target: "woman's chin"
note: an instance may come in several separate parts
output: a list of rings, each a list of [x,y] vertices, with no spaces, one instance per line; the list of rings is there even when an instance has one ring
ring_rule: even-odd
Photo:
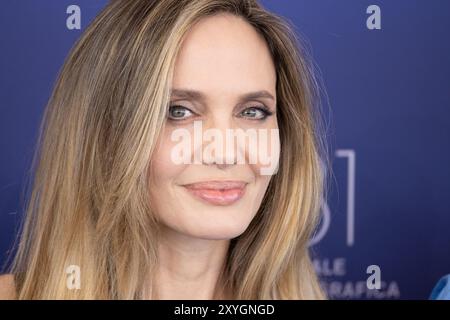
[[[189,230],[189,235],[196,238],[208,240],[230,240],[239,236],[246,230],[246,226],[239,226],[227,227],[223,225],[201,225],[203,226],[198,226],[192,230]]]

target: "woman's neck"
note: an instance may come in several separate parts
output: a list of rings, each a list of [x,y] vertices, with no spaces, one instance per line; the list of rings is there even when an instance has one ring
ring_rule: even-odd
[[[229,240],[208,240],[196,238],[191,238],[171,230],[166,230],[158,244],[158,264],[155,273],[153,290],[155,299],[206,299],[204,300],[215,299],[215,295],[223,299],[230,296],[223,287],[222,282],[224,268],[226,261],[229,244]]]

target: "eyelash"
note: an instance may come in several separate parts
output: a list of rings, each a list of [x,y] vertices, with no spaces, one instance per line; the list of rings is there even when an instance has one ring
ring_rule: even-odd
[[[240,114],[247,110],[251,109],[255,109],[258,111],[262,112],[263,114],[262,118],[258,119],[252,119],[251,117],[247,117],[248,119],[252,121],[263,121],[267,119],[268,117],[273,115],[273,112],[268,109],[265,105],[262,105],[258,106],[251,106],[242,110]],[[181,105],[170,105],[168,109],[168,119],[172,121],[182,121],[187,119],[188,118],[177,119],[171,118],[170,115],[171,108],[178,107],[182,109],[187,110],[193,114],[197,114],[188,108]],[[246,117],[241,115],[238,117],[246,118]]]

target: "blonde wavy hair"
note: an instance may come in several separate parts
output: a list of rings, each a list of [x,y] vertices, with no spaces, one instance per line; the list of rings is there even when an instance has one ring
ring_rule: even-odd
[[[317,223],[325,191],[326,171],[322,163],[328,163],[318,107],[319,90],[308,53],[288,21],[266,10],[254,0],[112,0],[88,27],[71,50],[59,74],[44,114],[32,167],[34,174],[25,206],[26,214],[16,245],[17,251],[10,271],[14,274],[18,299],[144,299],[157,261],[158,226],[149,202],[149,176],[152,152],[165,121],[175,60],[184,36],[195,23],[204,17],[222,13],[229,13],[243,18],[257,30],[267,41],[277,72],[277,107],[281,144],[280,170],[272,178],[258,213],[244,233],[231,241],[222,279],[232,294],[232,299],[321,299],[326,298],[313,267],[308,244]],[[68,290],[66,268],[71,265],[80,265],[82,285],[80,290]]]

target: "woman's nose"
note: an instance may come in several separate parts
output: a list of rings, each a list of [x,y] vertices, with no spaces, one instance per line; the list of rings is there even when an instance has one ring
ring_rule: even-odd
[[[239,155],[240,150],[239,146],[236,146],[235,131],[237,129],[234,124],[231,116],[223,115],[217,115],[207,120],[204,129],[203,135],[204,139],[203,144],[203,150],[212,151],[204,153],[203,162],[206,165],[215,165],[220,169],[224,169],[230,166],[237,164],[237,158]]]

